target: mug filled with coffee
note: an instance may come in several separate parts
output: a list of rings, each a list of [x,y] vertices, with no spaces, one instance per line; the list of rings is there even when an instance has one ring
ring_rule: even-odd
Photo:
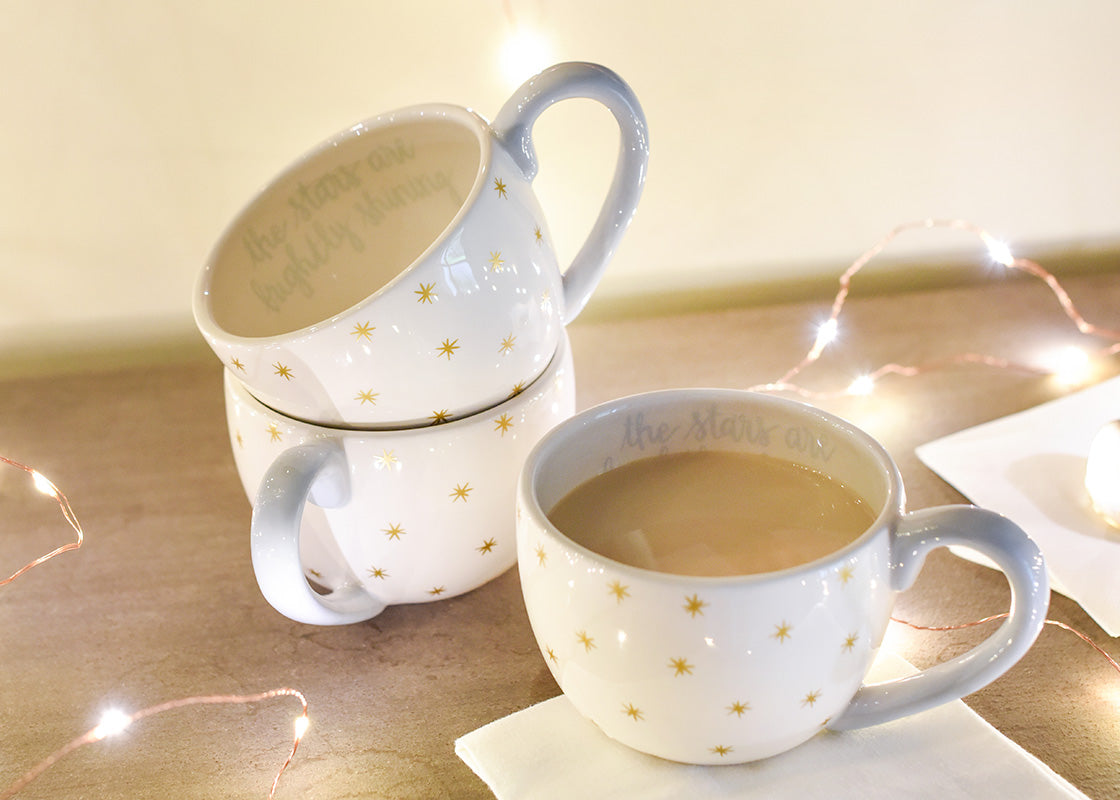
[[[845,421],[800,402],[737,390],[683,389],[644,394],[609,402],[563,421],[540,441],[527,458],[517,492],[517,541],[520,576],[529,618],[546,664],[576,709],[611,737],[638,750],[671,760],[700,764],[742,763],[784,752],[823,730],[864,727],[913,714],[972,692],[1000,676],[1030,648],[1045,619],[1050,591],[1040,551],[1022,530],[1001,515],[966,505],[906,512],[899,470],[880,443]],[[967,653],[901,680],[872,685],[863,683],[885,633],[895,596],[914,582],[929,551],[955,545],[970,547],[989,558],[1009,579],[1012,612],[999,630]]]

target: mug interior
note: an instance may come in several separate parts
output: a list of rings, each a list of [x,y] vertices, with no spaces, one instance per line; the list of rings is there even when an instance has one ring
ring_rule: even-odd
[[[548,516],[565,496],[594,477],[640,459],[704,450],[766,455],[823,474],[849,488],[865,502],[875,520],[845,546],[821,558],[840,558],[865,537],[880,529],[886,516],[902,508],[902,491],[897,469],[881,445],[866,433],[836,417],[799,402],[744,391],[691,389],[656,392],[613,401],[571,418],[549,433],[539,444],[527,463],[530,511],[567,544],[598,559],[614,560],[567,535],[553,525]],[[702,528],[688,533],[699,543],[705,537]]]
[[[482,172],[487,144],[481,123],[468,111],[451,107],[430,107],[427,111],[416,109],[355,126],[308,155],[264,189],[226,231],[210,259],[205,300],[214,323],[231,335],[242,337],[273,337],[297,331],[337,315],[387,285],[440,239],[467,205]]]

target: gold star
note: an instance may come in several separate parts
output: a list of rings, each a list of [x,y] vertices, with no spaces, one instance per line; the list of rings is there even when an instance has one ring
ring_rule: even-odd
[[[450,412],[446,409],[434,411],[430,417],[431,425],[435,425],[445,423],[450,419]]]
[[[505,433],[513,427],[513,421],[507,413],[503,413],[495,422],[495,426],[494,430],[496,431],[500,429],[503,437]]]
[[[364,338],[367,340],[371,340],[372,336],[372,331],[376,329],[367,321],[365,322],[355,324],[354,329],[350,332],[358,339]]]
[[[476,548],[480,553],[484,554],[492,552],[497,543],[493,537],[484,541],[482,545]]]
[[[643,718],[643,712],[632,704],[627,702],[623,707],[623,713],[624,713],[635,721],[641,721]]]
[[[507,354],[513,350],[516,338],[516,336],[509,334],[502,342],[498,351],[503,354]]]
[[[808,705],[809,706],[813,706],[819,699],[821,694],[820,690],[816,690],[808,693],[802,700],[802,706]]]
[[[845,565],[844,567],[840,568],[838,572],[841,583],[846,585],[852,578],[854,574],[854,571],[852,565]]]
[[[473,490],[469,483],[457,484],[454,490],[448,495],[454,499],[452,499],[452,503],[462,499],[465,503],[468,499],[468,495]]]
[[[506,198],[507,196],[507,185],[499,178],[495,178],[493,187],[499,197]]]
[[[376,405],[376,399],[379,393],[371,390],[359,391],[358,395],[354,399],[360,400],[363,405],[367,402],[373,405]]]
[[[729,715],[733,713],[740,717],[747,711],[750,710],[750,704],[737,701],[727,707]]]
[[[419,297],[417,302],[432,304],[434,299],[438,299],[438,295],[434,291],[435,283],[427,283],[429,284],[420,283],[420,289],[413,291],[420,296]]]
[[[540,303],[542,310],[548,310],[551,306],[551,299],[550,290],[547,289],[542,292]]]
[[[267,431],[270,436],[270,441],[274,442],[278,442],[282,440],[282,435],[276,423],[272,423],[268,426]]]
[[[784,642],[785,639],[790,638],[792,626],[783,620],[783,622],[779,625],[775,625],[775,632],[771,636],[780,642]]]
[[[377,469],[391,469],[396,467],[399,463],[399,459],[395,456],[394,451],[388,450],[383,450],[383,453],[375,459],[375,465]]]
[[[393,523],[387,528],[381,530],[391,539],[395,539],[399,540],[402,535],[407,533],[399,523]]]
[[[585,652],[589,652],[596,647],[593,637],[591,637],[583,630],[577,632],[576,636],[578,640],[585,648]]]
[[[291,368],[279,362],[277,362],[273,365],[275,369],[275,374],[280,376],[290,381],[293,377]]]
[[[237,358],[235,357],[231,359],[231,366],[245,372],[245,365]]]
[[[244,447],[243,437],[240,431],[237,431],[235,436],[237,443],[240,448]]]
[[[734,749],[730,746],[718,745],[709,749],[711,753],[724,756],[731,752]]]
[[[843,646],[842,644],[842,649],[849,651],[853,649],[855,644],[858,639],[858,635],[853,633],[848,636],[845,640]]]
[[[515,397],[524,391],[525,387],[525,382],[521,381],[514,385],[509,395],[509,398]]]
[[[546,646],[547,658],[554,663],[558,663],[558,658],[552,648]]]
[[[505,262],[501,257],[501,251],[491,251],[489,262],[491,271],[496,272],[501,272]]]
[[[382,568],[372,566],[366,571],[370,577],[384,580],[389,577],[389,574]]]
[[[534,236],[537,243],[541,244],[543,240],[543,234],[541,230],[540,226],[536,226],[534,230]]]
[[[682,608],[694,618],[698,614],[703,615],[703,607],[709,604],[699,598],[695,593],[692,597],[685,597],[686,603]]]
[[[686,658],[671,658],[668,666],[674,669],[675,676],[679,676],[685,674],[691,675],[694,665],[689,664]]]
[[[543,545],[538,544],[538,545],[535,551],[540,566],[544,566],[546,562],[548,555],[546,551],[544,550]]]
[[[457,338],[453,340],[449,339],[445,339],[437,349],[438,351],[437,357],[446,356],[449,361],[454,353],[459,347]]]
[[[609,592],[614,595],[619,603],[625,598],[629,596],[628,586],[621,584],[620,580],[616,579],[608,585]]]
[[[428,590],[428,594],[435,596],[441,595],[446,591],[445,587],[441,585]]]

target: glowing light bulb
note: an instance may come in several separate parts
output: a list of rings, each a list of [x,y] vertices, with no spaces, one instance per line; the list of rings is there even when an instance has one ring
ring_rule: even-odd
[[[548,40],[534,31],[523,27],[517,27],[506,39],[501,48],[500,55],[500,66],[504,80],[511,87],[517,86],[552,63],[553,59]]]
[[[838,333],[838,324],[836,318],[831,318],[818,327],[816,343],[814,349],[819,350],[836,340]]]
[[[95,740],[99,740],[120,734],[131,725],[132,717],[119,709],[109,709],[103,714],[97,727],[92,731],[91,735]]]
[[[864,396],[871,394],[874,388],[875,383],[873,377],[869,375],[862,375],[853,380],[849,385],[846,392],[851,395]]]
[[[1075,346],[1067,346],[1050,354],[1046,361],[1052,372],[1053,379],[1061,386],[1065,388],[1071,388],[1084,384],[1090,379],[1092,363],[1090,358],[1084,350]]]
[[[1008,245],[985,235],[983,238],[988,247],[989,254],[993,261],[1007,267],[1013,266],[1015,259]]]
[[[306,714],[297,717],[294,723],[294,734],[296,742],[301,740],[310,726],[310,719]]]
[[[58,497],[58,491],[54,484],[42,474],[35,470],[30,471],[35,488],[43,494],[52,497]]]
[[[1120,528],[1120,419],[1106,424],[1096,435],[1090,447],[1086,463],[1085,486],[1094,510],[1107,522],[1114,527]]]

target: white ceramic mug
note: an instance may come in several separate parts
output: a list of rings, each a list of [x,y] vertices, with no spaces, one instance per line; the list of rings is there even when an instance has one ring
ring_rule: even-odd
[[[570,418],[544,437],[529,456],[519,483],[517,544],[522,587],[533,630],[549,668],[574,706],[609,736],[640,751],[676,761],[700,764],[738,763],[774,755],[802,743],[824,728],[855,729],[912,714],[970,693],[997,678],[1028,650],[1043,625],[1048,604],[1048,581],[1040,552],[1024,532],[1002,516],[970,506],[948,506],[906,513],[899,471],[886,451],[872,437],[831,415],[798,402],[740,391],[687,389],[639,395],[610,402]],[[565,494],[597,474],[641,458],[704,449],[765,454],[819,471],[847,485],[871,505],[876,521],[850,544],[815,561],[776,572],[728,577],[692,577],[627,566],[576,544],[550,522],[547,514]],[[1011,615],[994,634],[969,652],[904,679],[866,686],[862,684],[886,630],[895,594],[911,585],[931,549],[964,545],[986,555],[1007,575],[1011,588]]]
[[[551,360],[564,328],[587,303],[634,212],[644,181],[648,151],[645,118],[633,91],[614,72],[595,64],[569,63],[553,66],[523,85],[502,108],[492,126],[470,110],[450,105],[415,106],[370,119],[334,136],[303,157],[267,186],[232,223],[212,251],[195,287],[194,314],[199,330],[222,361],[261,401],[286,415],[321,424],[371,429],[422,426],[434,414],[455,419],[492,406],[533,381]],[[614,179],[594,227],[570,266],[561,273],[531,183],[538,169],[531,130],[539,114],[555,102],[572,97],[592,98],[609,108],[620,126],[621,138]]]
[[[254,507],[251,528],[252,564],[265,599],[279,612],[302,623],[325,625],[353,623],[376,616],[389,604],[427,602],[462,594],[501,574],[515,562],[514,496],[518,473],[530,448],[545,432],[574,411],[574,379],[566,334],[544,373],[524,391],[489,410],[456,421],[397,431],[359,431],[318,426],[288,418],[260,403],[227,369],[225,386],[228,424],[237,469]]]

